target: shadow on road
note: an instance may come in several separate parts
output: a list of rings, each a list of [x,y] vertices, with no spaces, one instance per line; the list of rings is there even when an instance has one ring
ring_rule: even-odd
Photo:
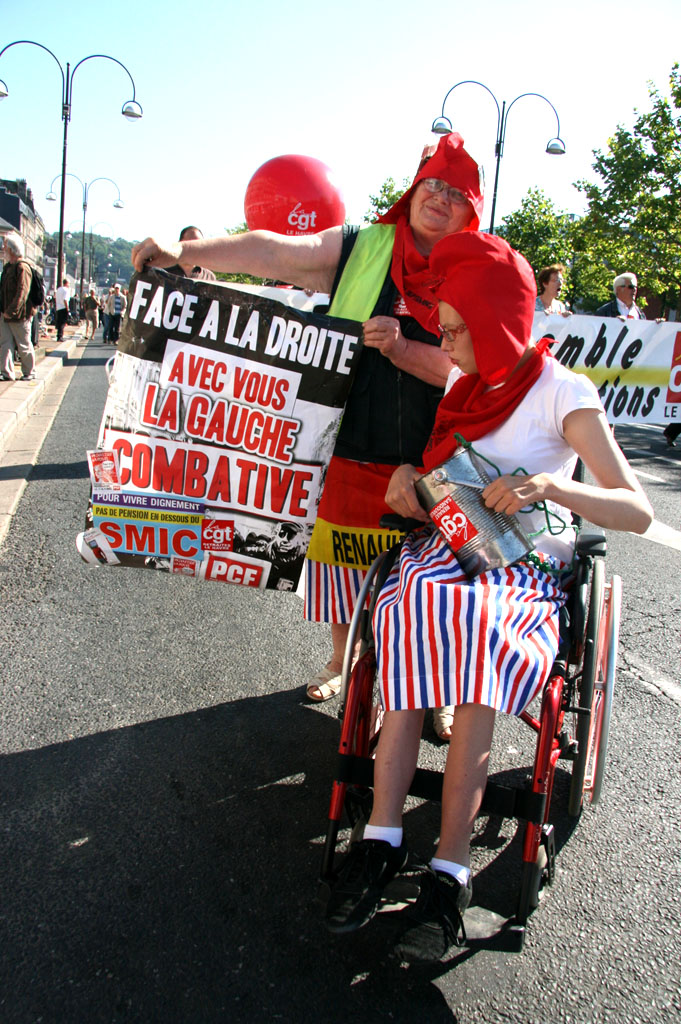
[[[0,783],[5,811],[0,854],[3,868],[0,999],[4,1021],[201,1021],[306,1020],[314,1014],[329,1022],[427,1019],[434,1022],[456,1020],[440,992],[427,978],[398,968],[368,929],[359,942],[331,940],[323,925],[316,889],[338,723],[329,716],[302,706],[294,693],[283,691],[0,758]]]

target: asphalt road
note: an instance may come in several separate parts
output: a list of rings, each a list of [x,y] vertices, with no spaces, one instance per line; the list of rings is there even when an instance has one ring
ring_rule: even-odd
[[[458,1021],[467,1024],[564,1024],[677,1022],[681,1016],[679,927],[681,923],[681,786],[677,740],[681,730],[679,548],[621,534],[611,537],[607,571],[624,576],[625,596],[621,660],[604,799],[575,825],[565,815],[566,774],[559,770],[554,814],[559,846],[558,877],[531,919],[523,953],[475,947],[434,968],[408,969],[390,957],[391,915],[383,914],[359,935],[341,940],[325,932],[316,884],[338,728],[333,702],[318,709],[303,702],[302,685],[326,658],[325,629],[302,623],[300,599],[133,570],[86,568],[76,553],[73,538],[82,527],[88,492],[85,451],[95,445],[105,392],[104,362],[112,352],[96,340],[82,358],[30,478],[0,556],[0,594],[4,625],[0,696],[1,746],[0,1019],[6,1024],[30,1022],[299,1022]],[[520,858],[510,822],[481,823],[475,850],[475,899],[481,915],[512,914]],[[657,428],[618,429],[662,522],[680,532],[681,450],[666,450]],[[530,749],[516,722],[502,721],[495,737],[493,773],[529,766]],[[406,833],[414,851],[427,856],[437,820],[433,806],[415,804],[405,818]],[[441,764],[443,753],[428,734],[423,745],[426,762]]]

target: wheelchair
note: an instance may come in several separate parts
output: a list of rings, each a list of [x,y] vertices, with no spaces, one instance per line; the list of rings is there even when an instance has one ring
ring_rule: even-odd
[[[544,887],[553,884],[556,872],[556,834],[550,818],[556,768],[559,760],[572,763],[567,812],[573,820],[578,818],[585,804],[596,805],[601,798],[614,692],[623,584],[616,574],[606,583],[605,572],[606,540],[602,532],[578,533],[573,575],[566,604],[561,610],[559,650],[541,694],[537,718],[527,709],[517,717],[537,736],[531,775],[524,786],[506,786],[489,779],[478,816],[494,815],[518,820],[522,834],[522,861],[515,917],[507,920],[504,929],[509,936],[509,949],[522,950],[528,918],[537,907]],[[333,884],[335,854],[344,811],[356,836],[369,814],[372,800],[373,758],[383,716],[375,695],[376,659],[371,623],[376,598],[395,561],[400,543],[379,555],[369,570],[353,614],[343,667],[340,716],[342,722],[336,770],[332,788],[320,881],[325,888]],[[426,800],[442,800],[442,772],[418,766],[408,794]],[[405,533],[415,525],[389,516],[380,524]],[[359,639],[359,657],[352,668],[353,652]]]

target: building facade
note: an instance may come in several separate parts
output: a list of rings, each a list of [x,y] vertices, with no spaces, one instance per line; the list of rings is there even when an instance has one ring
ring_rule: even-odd
[[[17,232],[23,240],[27,259],[43,272],[45,268],[44,253],[45,225],[34,207],[32,191],[27,186],[27,181],[22,179],[14,180],[0,179],[0,238],[12,231]],[[46,279],[46,290],[54,290],[48,284]]]

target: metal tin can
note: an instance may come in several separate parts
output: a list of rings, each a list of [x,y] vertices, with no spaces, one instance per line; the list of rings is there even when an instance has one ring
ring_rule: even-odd
[[[420,502],[457,558],[466,575],[471,579],[488,570],[506,566],[522,559],[533,547],[515,515],[511,516],[488,509],[482,498],[482,490],[492,481],[482,461],[468,449],[459,446],[447,461],[418,479],[415,485]]]

